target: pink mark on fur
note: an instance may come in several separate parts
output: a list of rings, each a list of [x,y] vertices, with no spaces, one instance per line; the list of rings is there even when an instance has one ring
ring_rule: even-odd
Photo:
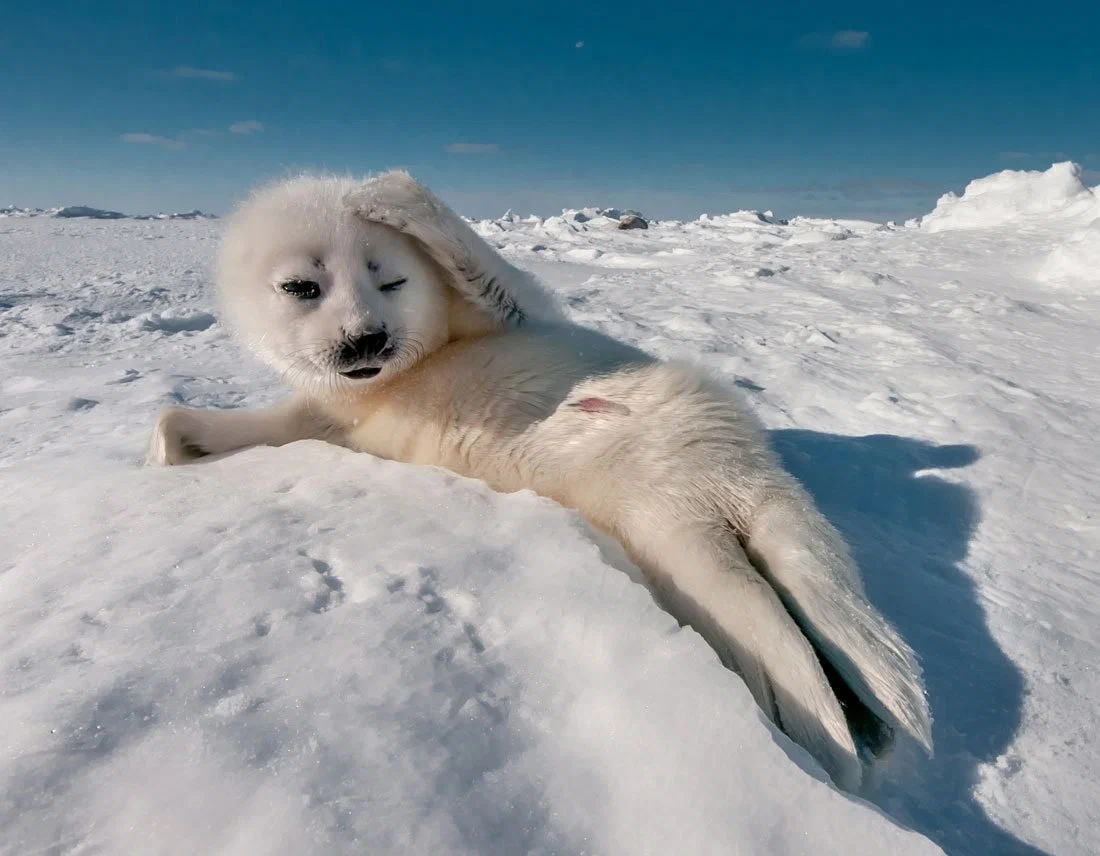
[[[575,402],[570,403],[568,406],[580,409],[586,412],[595,413],[613,413],[623,415],[629,415],[631,412],[629,408],[622,404],[597,397],[588,397]]]

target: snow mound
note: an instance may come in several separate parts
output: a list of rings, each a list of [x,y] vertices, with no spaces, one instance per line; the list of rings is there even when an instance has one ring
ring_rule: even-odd
[[[193,332],[205,330],[212,326],[216,323],[216,318],[209,312],[171,309],[160,312],[151,312],[140,315],[131,322],[138,330],[149,332],[156,331],[162,331],[170,334],[182,332]]]
[[[545,218],[534,214],[523,217],[510,210],[497,219],[467,220],[479,234],[491,240],[504,232],[530,232],[559,239],[570,240],[571,236],[582,236],[587,233],[610,232],[624,230],[623,223],[641,220],[652,226],[656,221],[633,209],[606,208],[589,206],[575,209],[563,209],[560,215],[553,215]]]
[[[827,229],[807,229],[794,232],[790,237],[788,243],[792,245],[801,245],[825,243],[846,240],[853,236],[851,231],[844,229]]]
[[[198,209],[194,209],[187,212],[182,212],[166,213],[160,212],[150,215],[133,215],[133,219],[146,220],[189,220],[218,219],[216,215],[205,212]]]
[[[742,682],[723,668],[697,633],[683,629],[625,574],[608,564],[578,516],[528,492],[504,495],[437,469],[400,465],[309,440],[279,449],[259,448],[197,467],[145,470],[87,454],[60,467],[53,462],[22,463],[5,471],[23,487],[0,495],[7,569],[0,595],[0,666],[7,702],[0,710],[0,826],[12,854],[65,850],[92,853],[750,853],[817,854],[940,852],[929,841],[832,787],[807,755],[767,723]]]
[[[609,220],[618,220],[622,213],[619,209],[613,208],[591,207],[585,207],[580,209],[563,209],[561,216],[565,219],[580,223],[588,222],[602,218]]]
[[[116,219],[125,219],[127,215],[120,212],[113,211],[84,206],[66,206],[56,210],[53,214],[54,217],[65,218]]]
[[[1080,282],[1089,285],[1100,285],[1100,217],[1085,227],[1073,233],[1049,254],[1035,276],[1039,281],[1057,284],[1072,282]]]
[[[589,206],[578,209],[563,209],[560,215],[548,217],[542,224],[547,231],[551,233],[567,230],[585,232],[593,230],[608,231],[621,229],[625,218],[637,218],[652,223],[656,221],[645,217],[639,212],[633,209],[608,208]]]
[[[1064,216],[1100,214],[1100,201],[1094,191],[1083,184],[1081,166],[1069,161],[1055,164],[1045,171],[1026,171],[1006,170],[969,182],[961,197],[952,192],[945,193],[938,201],[934,210],[922,218],[920,227],[929,232],[989,228],[1037,215],[1059,215]]]
[[[19,218],[40,216],[51,212],[45,209],[37,208],[25,208],[12,205],[0,207],[0,218],[9,217]]]
[[[788,220],[776,217],[771,210],[761,212],[754,210],[739,210],[726,214],[713,215],[705,213],[696,218],[696,223],[717,226],[738,226],[763,224],[780,225],[788,225]]]

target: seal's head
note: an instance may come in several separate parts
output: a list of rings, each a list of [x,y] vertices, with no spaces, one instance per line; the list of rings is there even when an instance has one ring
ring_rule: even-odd
[[[561,306],[530,274],[508,263],[467,223],[425,187],[403,171],[390,171],[362,181],[346,178],[301,176],[262,188],[234,212],[219,255],[218,283],[224,314],[248,347],[283,374],[290,384],[314,396],[352,396],[403,371],[452,340],[561,317]]]
[[[224,314],[249,348],[282,373],[290,385],[318,395],[352,393],[359,387],[396,374],[446,343],[450,337],[450,296],[445,275],[414,239],[392,228],[360,218],[346,199],[360,185],[351,179],[302,177],[262,189],[237,210],[230,222],[219,257],[218,285]]]

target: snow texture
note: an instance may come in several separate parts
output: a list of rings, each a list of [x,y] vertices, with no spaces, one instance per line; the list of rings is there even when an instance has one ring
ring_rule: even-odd
[[[1071,233],[1067,238],[1056,243],[1037,273],[1038,280],[1059,284],[1064,283],[1071,286],[1075,283],[1083,283],[1100,289],[1100,211],[1097,218],[1088,225]]]
[[[13,853],[839,853],[1084,854],[1100,851],[1100,756],[1093,722],[1100,698],[1100,525],[1097,521],[1100,358],[1095,216],[1080,190],[1052,203],[1050,172],[983,179],[1022,214],[985,204],[963,216],[969,193],[938,211],[975,226],[956,231],[738,213],[620,232],[600,210],[478,221],[473,226],[513,262],[535,272],[563,295],[574,318],[666,357],[690,358],[745,390],[787,463],[851,542],[872,598],[922,656],[934,715],[934,758],[903,742],[858,798],[833,789],[814,762],[760,716],[740,678],[722,668],[702,640],[658,609],[623,554],[571,513],[527,492],[504,496],[440,470],[395,464],[313,442],[248,451],[191,467],[152,471],[139,466],[155,412],[167,403],[255,407],[281,395],[277,381],[239,353],[218,321],[209,281],[219,222],[15,217],[0,222],[0,722],[0,853]]]

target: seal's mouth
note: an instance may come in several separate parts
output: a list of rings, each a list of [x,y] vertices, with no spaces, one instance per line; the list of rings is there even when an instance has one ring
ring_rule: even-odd
[[[351,379],[366,379],[374,377],[381,372],[381,366],[369,366],[347,371],[338,372],[342,376]]]
[[[390,344],[380,352],[368,355],[363,355],[359,360],[366,360],[375,364],[342,370],[336,369],[339,375],[350,380],[363,380],[373,378],[379,374],[385,365],[398,351],[399,343],[391,338]]]

